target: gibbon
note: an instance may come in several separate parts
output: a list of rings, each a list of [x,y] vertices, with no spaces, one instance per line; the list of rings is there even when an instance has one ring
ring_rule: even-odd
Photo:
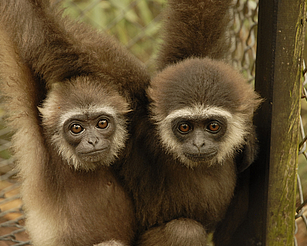
[[[91,246],[95,244],[104,245],[130,245],[135,237],[135,215],[131,199],[124,189],[118,176],[117,166],[120,166],[126,153],[125,149],[131,144],[129,136],[134,134],[130,124],[143,113],[141,105],[146,104],[145,89],[148,85],[150,78],[144,66],[109,36],[102,35],[83,24],[72,21],[67,17],[63,17],[62,12],[57,6],[50,6],[47,0],[0,0],[0,69],[1,91],[4,97],[6,109],[9,115],[8,124],[15,132],[12,140],[14,153],[22,182],[22,196],[26,217],[26,227],[34,245],[53,246]]]
[[[254,160],[257,150],[257,141],[253,121],[253,115],[261,100],[242,76],[222,60],[227,54],[227,39],[226,30],[229,19],[228,12],[232,1],[190,0],[169,0],[165,16],[163,43],[157,60],[159,73],[152,79],[147,94],[149,103],[146,121],[141,121],[138,127],[138,134],[133,137],[133,147],[132,156],[126,160],[121,172],[127,187],[135,203],[139,234],[137,245],[151,246],[155,245],[172,246],[206,246],[207,233],[213,231],[224,216],[233,197],[238,174],[249,166]]]

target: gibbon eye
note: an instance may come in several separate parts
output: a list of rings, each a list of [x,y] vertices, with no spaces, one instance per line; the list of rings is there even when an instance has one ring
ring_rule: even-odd
[[[183,123],[178,126],[178,130],[182,133],[186,133],[190,131],[192,129],[190,125],[186,123]]]
[[[97,127],[101,129],[103,129],[107,128],[109,124],[108,120],[104,119],[103,119],[99,120],[99,122],[97,123]]]
[[[220,129],[221,128],[218,122],[211,122],[207,127],[208,130],[213,133],[217,133]]]
[[[81,133],[84,129],[81,125],[77,124],[73,124],[70,128],[70,131],[75,134]]]

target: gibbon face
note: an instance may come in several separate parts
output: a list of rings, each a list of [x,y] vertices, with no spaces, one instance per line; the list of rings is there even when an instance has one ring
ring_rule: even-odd
[[[179,159],[183,164],[190,168],[196,167],[200,164],[210,166],[216,163],[222,164],[226,158],[232,157],[236,149],[241,147],[244,142],[244,135],[247,130],[243,121],[237,115],[233,115],[228,111],[223,108],[199,105],[194,107],[188,107],[176,110],[171,113],[164,119],[160,122],[158,126],[160,134],[160,138],[162,143],[168,152],[172,153],[175,159]]]
[[[158,75],[152,82],[152,86],[148,91],[148,95],[152,99],[151,110],[153,114],[153,119],[157,125],[157,132],[164,149],[189,168],[193,168],[202,165],[210,166],[216,164],[222,164],[226,159],[234,157],[235,153],[239,151],[245,143],[245,136],[250,133],[252,125],[252,115],[259,102],[256,94],[240,75],[224,63],[205,58],[206,59],[190,59],[167,68]]]
[[[83,162],[99,162],[103,160],[104,156],[110,151],[114,133],[116,130],[115,121],[112,115],[102,111],[94,112],[88,111],[83,114],[78,114],[74,115],[65,121],[63,125],[63,133],[64,137],[68,144],[74,148],[76,156]]]
[[[102,84],[90,82],[90,78],[84,77],[72,81],[65,84],[55,84],[40,110],[42,114],[43,123],[47,136],[50,136],[51,145],[53,145],[67,163],[75,167],[75,169],[92,170],[101,165],[109,166],[118,156],[121,150],[124,148],[128,133],[126,129],[126,114],[128,111],[128,103],[118,93]]]
[[[193,116],[189,114],[188,110],[178,110],[173,113],[169,118],[173,118],[172,116],[178,115],[171,121],[172,130],[176,142],[181,146],[181,150],[178,152],[183,154],[181,158],[185,162],[198,163],[211,161],[213,159],[217,156],[219,148],[219,142],[221,142],[227,130],[227,120],[225,116],[219,115],[203,115]]]

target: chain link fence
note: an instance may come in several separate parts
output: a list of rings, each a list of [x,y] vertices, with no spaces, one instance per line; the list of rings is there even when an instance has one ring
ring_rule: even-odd
[[[83,21],[102,31],[114,36],[131,52],[140,60],[145,63],[151,73],[155,72],[155,55],[160,44],[159,32],[162,22],[162,11],[166,4],[166,0],[53,0],[53,2],[61,2],[66,9],[66,13],[79,21]],[[14,159],[10,154],[9,150],[10,144],[10,131],[6,129],[3,122],[4,112],[0,110],[0,246],[13,245],[31,245],[24,228],[24,215],[22,209],[22,204],[19,193],[20,189],[20,184],[16,176],[17,172],[14,169]],[[258,15],[258,4],[256,0],[235,0],[235,6],[231,11],[233,18],[229,34],[229,39],[231,43],[231,59],[233,66],[239,70],[246,78],[252,84],[255,78],[255,68],[257,27]],[[302,105],[301,128],[302,143],[300,145],[299,159],[298,182],[296,221],[296,234],[295,245],[307,245],[307,221],[304,210],[304,192],[303,187],[307,187],[307,163],[306,136],[304,132],[304,122],[307,122],[307,94],[306,89],[303,89],[302,96]],[[304,87],[307,83],[307,74],[305,77]]]
[[[305,208],[307,204],[307,200],[305,200],[307,197],[306,189],[307,183],[306,177],[307,178],[307,145],[306,146],[307,137],[305,132],[307,119],[306,120],[307,106],[307,93],[306,89],[307,81],[306,67],[304,61],[304,68],[303,73],[304,79],[302,89],[302,100],[301,104],[302,106],[301,110],[300,123],[300,129],[301,141],[299,145],[299,164],[297,178],[297,202],[295,228],[295,245],[307,245],[307,229],[306,231],[307,223],[307,212]],[[305,187],[305,191],[304,193],[303,187]]]

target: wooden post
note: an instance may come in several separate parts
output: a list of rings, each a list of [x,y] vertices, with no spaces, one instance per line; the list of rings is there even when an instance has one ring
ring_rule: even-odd
[[[305,20],[305,0],[259,0],[259,15],[256,72],[256,90],[265,100],[255,118],[260,145],[259,159],[252,166],[250,172],[250,191],[249,208],[247,222],[248,239],[245,240],[246,245],[263,245],[271,246],[294,245],[294,235],[296,180],[296,174],[298,150],[299,119],[301,84],[302,69],[301,71],[304,34],[303,28]]]

